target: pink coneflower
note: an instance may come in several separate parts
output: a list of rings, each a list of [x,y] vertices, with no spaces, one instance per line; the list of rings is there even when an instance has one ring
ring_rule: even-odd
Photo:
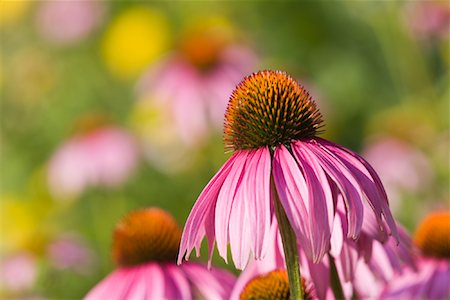
[[[92,186],[100,186],[113,187],[121,184],[127,179],[137,164],[138,152],[136,144],[133,137],[125,130],[112,125],[106,125],[101,117],[95,115],[86,117],[82,120],[76,134],[62,144],[51,157],[48,168],[48,178],[50,189],[55,196],[59,198],[69,198],[78,196],[85,188]]]
[[[364,156],[377,172],[382,180],[387,193],[389,197],[392,211],[399,207],[402,195],[406,193],[417,193],[424,190],[431,182],[433,175],[431,166],[429,161],[424,154],[407,143],[392,137],[377,137],[368,142],[363,151]]]
[[[406,267],[401,275],[399,274],[390,280],[382,294],[380,299],[428,299],[441,300],[450,298],[450,287],[449,283],[450,277],[450,212],[439,212],[428,215],[416,231],[415,242],[421,251],[422,255],[417,261],[417,269]]]
[[[186,146],[192,146],[197,145],[205,140],[212,131],[217,130],[222,126],[223,116],[229,95],[234,87],[244,75],[251,71],[256,59],[251,50],[246,47],[234,42],[227,27],[216,24],[200,24],[187,31],[179,42],[178,48],[158,63],[151,67],[141,80],[138,86],[138,91],[140,98],[154,102],[156,106],[160,106],[165,115],[175,127],[180,141]]]
[[[330,248],[330,242],[337,205],[341,201],[345,209],[345,222],[348,227],[347,237],[355,240],[359,237],[366,213],[373,214],[378,224],[378,231],[385,229],[397,237],[396,226],[389,209],[387,197],[380,180],[370,165],[357,154],[329,141],[316,137],[322,122],[320,113],[307,91],[285,73],[277,71],[262,71],[245,78],[233,92],[225,116],[225,139],[226,148],[235,152],[201,193],[186,222],[179,251],[179,262],[195,248],[199,251],[200,243],[206,234],[210,253],[216,241],[220,256],[227,259],[227,246],[229,242],[233,260],[237,268],[242,269],[252,254],[255,259],[263,259],[267,246],[267,240],[272,214],[276,213],[282,234],[284,247],[295,247],[284,252],[297,253],[295,239],[308,259],[316,263],[320,262]],[[371,208],[364,213],[364,204]]]
[[[86,0],[81,1],[45,1],[40,4],[37,11],[37,16],[36,23],[38,31],[45,39],[58,44],[69,44],[74,43],[88,36],[101,22],[105,10],[104,3],[98,1]]]
[[[407,12],[407,22],[414,35],[423,38],[448,38],[450,23],[450,8],[447,2],[443,1],[432,1],[423,0],[421,1],[415,1],[408,4],[406,14]]]
[[[236,279],[226,271],[214,268],[210,270],[204,265],[196,263],[191,263],[181,266],[176,266],[176,257],[181,236],[181,230],[172,217],[166,212],[157,208],[140,209],[131,213],[118,223],[114,232],[113,253],[118,268],[89,292],[86,298],[94,300],[103,299],[191,299],[199,298],[206,299],[226,299]]]
[[[50,263],[55,269],[62,270],[72,270],[81,274],[87,274],[91,273],[96,262],[96,260],[93,252],[81,238],[72,234],[65,234],[60,236],[49,244],[47,251],[47,255]]]
[[[1,258],[0,265],[0,291],[4,293],[19,293],[29,291],[37,281],[38,269],[36,258],[32,254],[25,252],[17,252],[17,253],[7,256]]]

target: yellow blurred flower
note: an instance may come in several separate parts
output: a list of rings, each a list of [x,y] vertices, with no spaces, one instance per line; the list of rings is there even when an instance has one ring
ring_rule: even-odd
[[[24,247],[33,237],[36,228],[39,221],[34,211],[29,202],[22,199],[18,199],[12,196],[2,196],[0,214],[0,237],[1,235],[0,244],[0,252],[3,253]]]
[[[105,62],[113,74],[123,79],[131,79],[139,75],[149,63],[150,63],[167,49],[169,44],[169,25],[164,15],[159,11],[140,6],[136,6],[123,12],[112,21],[104,36],[102,47],[102,54]]]
[[[18,22],[25,13],[32,1],[21,0],[23,1],[0,1],[0,28],[4,27],[5,25],[9,25]]]

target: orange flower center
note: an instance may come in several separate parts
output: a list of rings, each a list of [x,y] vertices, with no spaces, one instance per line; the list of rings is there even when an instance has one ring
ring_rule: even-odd
[[[415,242],[421,250],[424,255],[441,258],[446,258],[450,259],[450,212],[439,212],[428,215],[418,228],[415,235]]]
[[[128,266],[135,265],[151,261],[164,262],[175,262],[177,255],[182,231],[171,215],[161,209],[155,208],[148,208],[135,211],[124,217],[117,225],[114,232],[113,241],[113,256],[117,264],[123,266]]]
[[[254,300],[258,299],[285,300],[290,299],[290,295],[289,284],[288,278],[286,270],[279,269],[271,272],[264,275],[258,276],[249,281],[245,287],[240,295],[240,300]],[[305,282],[303,278],[301,282],[305,300],[311,300],[310,294],[305,287]]]
[[[226,37],[212,29],[210,30],[203,29],[189,32],[181,42],[180,48],[183,55],[187,60],[201,70],[207,70],[214,66],[218,61],[221,52],[228,42]]]
[[[289,145],[292,140],[300,140],[315,136],[322,123],[321,115],[307,91],[287,74],[279,71],[261,71],[245,78],[236,88],[232,94],[227,109],[225,117],[224,139],[226,148],[232,150],[254,149],[266,146],[272,147],[282,144]]]
[[[108,116],[98,113],[90,113],[85,115],[76,121],[76,122],[73,129],[73,134],[76,135],[81,135],[88,134],[100,128],[102,128],[110,124],[110,120]]]

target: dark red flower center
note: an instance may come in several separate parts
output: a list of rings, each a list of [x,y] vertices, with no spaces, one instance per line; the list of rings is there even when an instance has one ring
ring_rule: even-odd
[[[224,140],[226,148],[232,150],[254,149],[266,146],[272,147],[282,144],[288,145],[293,140],[299,140],[315,136],[322,123],[321,114],[307,91],[287,74],[279,71],[260,71],[245,78],[232,93],[225,116]]]
[[[117,225],[114,232],[113,241],[113,256],[117,264],[123,266],[128,266],[135,265],[151,261],[164,262],[175,262],[177,255],[182,232],[181,229],[171,215],[161,209],[155,208],[148,208],[135,211],[124,217]]]

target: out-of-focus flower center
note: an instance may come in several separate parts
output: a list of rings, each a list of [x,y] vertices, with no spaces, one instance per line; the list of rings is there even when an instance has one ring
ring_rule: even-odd
[[[419,226],[416,232],[415,241],[418,246],[424,255],[441,258],[446,258],[450,259],[450,212],[440,212],[431,214],[425,218],[425,219]]]
[[[74,126],[73,133],[76,135],[80,135],[87,134],[96,130],[97,129],[102,128],[108,125],[109,125],[110,121],[108,117],[108,116],[98,113],[91,113],[84,116],[77,120]]]
[[[182,39],[180,47],[183,56],[191,63],[201,70],[207,70],[214,66],[218,61],[221,52],[228,42],[227,37],[222,32],[218,32],[212,28],[208,31],[206,28],[202,29],[193,30],[185,35],[184,39]]]
[[[182,233],[181,229],[171,215],[160,209],[156,208],[149,208],[133,212],[124,217],[117,225],[114,232],[113,249],[113,256],[117,264],[123,266],[128,266],[135,265],[151,261],[162,262],[175,262]]]
[[[225,117],[224,135],[225,147],[231,150],[254,149],[265,146],[273,147],[282,144],[288,145],[293,140],[299,140],[313,137],[321,126],[322,122],[321,115],[314,102],[307,91],[287,74],[279,71],[261,71],[247,77],[237,86],[232,95],[228,105]]]

